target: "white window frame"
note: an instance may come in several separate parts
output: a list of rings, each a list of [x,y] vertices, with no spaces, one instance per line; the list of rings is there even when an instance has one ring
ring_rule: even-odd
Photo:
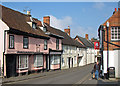
[[[32,23],[32,28],[36,29],[36,24],[34,23]]]
[[[119,40],[120,40],[120,38],[118,38],[120,34],[118,33],[120,33],[118,29],[118,27],[111,27],[111,39],[112,41],[116,40],[114,41]],[[115,34],[116,29],[114,28],[117,28],[117,35],[115,35],[116,33]],[[118,36],[117,37],[117,38],[114,37]],[[113,29],[112,30],[112,28],[113,28]],[[112,36],[112,34],[113,34],[113,35]]]
[[[44,62],[43,61],[45,60],[43,59],[43,55],[36,55],[34,56],[34,67],[43,67]],[[41,63],[40,65],[39,63]],[[36,61],[35,61],[36,60]],[[41,61],[40,61],[41,60]],[[39,62],[38,62],[39,61]],[[37,63],[36,63],[37,62]],[[36,65],[37,64],[37,65]]]
[[[17,69],[27,69],[28,67],[30,65],[28,64],[28,55],[20,55],[17,57]],[[26,56],[27,57],[27,63],[25,65],[27,64],[27,67],[25,67],[23,68],[23,67],[20,67],[21,66],[21,58],[23,58],[23,56]],[[26,59],[25,60],[26,60]],[[18,66],[19,66],[19,67]]]
[[[12,49],[14,48],[14,35],[9,35],[9,48]],[[12,37],[12,38],[11,39],[11,37]]]
[[[51,64],[53,65],[60,64],[60,56],[58,55],[52,55],[51,58]]]
[[[47,40],[44,40],[44,50],[47,50],[47,46],[48,46]]]

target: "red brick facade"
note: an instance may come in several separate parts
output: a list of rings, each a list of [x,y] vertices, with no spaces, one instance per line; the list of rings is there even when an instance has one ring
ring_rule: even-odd
[[[116,41],[112,40],[111,39],[111,27],[120,27],[120,9],[119,7],[117,12],[116,10],[111,17],[104,23],[103,22],[105,33],[105,41],[107,41],[107,32],[106,23],[109,22],[109,26],[108,30],[109,36],[108,35],[109,39],[110,40],[108,41],[112,43],[120,46],[120,40],[114,40]],[[112,50],[116,48],[120,48],[114,45],[109,44],[109,50]],[[104,50],[107,50],[107,44],[108,43],[104,42]]]

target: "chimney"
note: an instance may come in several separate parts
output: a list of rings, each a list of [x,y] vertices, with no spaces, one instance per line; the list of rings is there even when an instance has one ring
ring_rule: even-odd
[[[120,11],[120,8],[118,8],[118,11]]]
[[[43,23],[47,23],[46,24],[50,25],[50,16],[46,16],[44,17],[43,18]]]
[[[31,12],[29,11],[27,11],[27,15],[31,15]]]
[[[88,35],[89,34],[85,34],[85,38],[88,40],[89,40]]]
[[[69,25],[67,29],[64,29],[64,32],[68,34],[70,37],[70,27]]]
[[[117,8],[115,8],[115,13],[117,10]]]

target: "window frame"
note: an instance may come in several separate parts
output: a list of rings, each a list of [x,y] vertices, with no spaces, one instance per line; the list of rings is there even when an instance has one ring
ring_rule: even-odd
[[[17,69],[28,69],[29,65],[28,58],[30,56],[26,55],[19,55],[17,58]],[[21,58],[24,58],[22,56],[26,56],[27,57],[26,61],[28,62],[25,62],[25,66],[26,64],[28,65],[24,67],[24,68],[20,66],[22,66],[21,62]],[[26,59],[24,59],[24,60],[25,60]],[[23,62],[22,61],[22,63],[23,63]]]
[[[14,49],[15,48],[14,44],[15,46],[14,42],[15,38],[14,40],[14,35],[13,35],[9,35],[9,49]],[[11,47],[11,46],[10,43],[11,45],[10,40],[11,42],[10,37],[12,36],[13,38],[13,47]]]
[[[59,50],[59,39],[56,39],[56,50]]]
[[[44,65],[44,60],[43,55],[35,55],[34,58],[34,63],[34,67],[43,67]],[[42,59],[42,64],[43,65],[39,64],[38,63],[41,63],[39,62],[38,61],[41,59],[38,60],[39,59],[38,58],[43,58]],[[37,61],[37,62],[36,64],[38,65],[36,65],[35,64],[36,61],[35,61],[36,59]],[[41,57],[39,57],[39,56],[40,56]]]
[[[44,50],[47,50],[48,43],[47,40],[44,40]],[[45,43],[46,41],[46,45]],[[45,47],[46,47],[46,48],[45,49]]]
[[[27,49],[29,48],[29,37],[23,36],[23,45],[23,49]],[[27,44],[27,48],[25,46],[24,48],[25,44],[24,46],[24,40],[25,42],[24,38],[27,38],[28,42]]]
[[[60,58],[62,58],[58,55],[51,55],[51,65],[56,65],[60,64]]]
[[[119,30],[120,32],[120,27],[111,27],[111,41],[120,41],[119,35],[120,37]],[[117,28],[117,29],[116,30],[116,28]],[[116,37],[118,38],[115,38]]]
[[[43,28],[44,33],[45,32],[47,32],[47,27],[45,25]]]
[[[32,28],[35,29],[36,29],[36,23],[32,22]],[[33,28],[33,23],[35,26],[35,28]]]

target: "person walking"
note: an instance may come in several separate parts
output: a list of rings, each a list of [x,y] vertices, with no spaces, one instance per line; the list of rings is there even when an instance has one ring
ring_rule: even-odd
[[[100,68],[99,63],[98,61],[94,66],[95,76],[95,77],[98,81],[99,76],[99,72]]]

